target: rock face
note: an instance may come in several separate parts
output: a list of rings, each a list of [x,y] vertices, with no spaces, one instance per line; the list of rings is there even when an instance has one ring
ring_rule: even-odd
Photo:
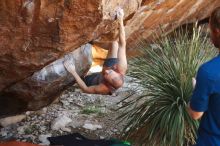
[[[66,54],[91,41],[95,41],[98,43],[106,42],[112,40],[113,34],[117,29],[117,24],[115,20],[115,11],[118,7],[122,7],[125,12],[126,35],[128,44],[128,48],[133,48],[138,41],[144,39],[150,39],[154,33],[161,35],[160,28],[163,28],[166,32],[170,32],[175,28],[183,24],[200,20],[206,18],[215,7],[220,6],[220,0],[1,0],[0,4],[0,90],[1,94],[0,99],[0,104],[9,106],[8,111],[1,109],[0,115],[9,111],[12,113],[26,109],[36,109],[46,105],[53,101],[58,94],[64,89],[64,85],[58,86],[62,81],[60,80],[58,85],[54,82],[49,84],[40,83],[34,78],[39,72],[43,72],[41,69],[57,59],[61,58]],[[84,74],[88,70],[89,63],[84,62],[86,66],[82,66],[83,69],[80,75]]]
[[[115,19],[115,10],[117,5],[126,6],[126,0],[110,0],[44,0],[1,0],[0,3],[0,79],[1,104],[0,115],[20,112],[26,109],[36,109],[46,105],[53,100],[55,95],[63,90],[63,86],[56,86],[56,82],[48,84],[40,83],[38,81],[32,80],[32,75],[36,72],[40,70],[45,66],[86,43],[95,39],[104,34],[108,33],[117,27],[116,23],[113,23]],[[129,3],[130,6],[128,14],[137,10],[138,6],[136,2],[140,0],[131,0]],[[87,59],[79,61],[85,64],[82,65],[83,71],[80,75],[86,72],[88,68],[87,64]]]
[[[82,76],[86,72],[87,72],[92,63],[92,45],[86,44],[74,51],[69,53],[63,57],[53,62],[31,76],[11,86],[2,92],[0,100],[0,116],[12,115],[18,113],[28,110],[36,110],[51,103],[53,101],[69,86],[73,84],[74,80],[73,76],[64,68],[63,62],[68,59],[73,61],[75,65],[77,73]]]
[[[210,14],[215,8],[220,6],[220,1],[216,0],[143,0],[141,5],[139,9],[135,12],[132,18],[128,20],[126,27],[127,38],[128,46],[135,49],[137,43],[142,40],[148,40],[152,39],[153,35],[157,34],[159,37],[162,33],[161,30],[162,28],[164,32],[168,33],[180,26],[184,24],[189,23],[195,22],[209,17]]]
[[[117,5],[126,6],[127,4],[126,0],[70,0],[9,0],[1,0],[0,3],[0,75],[0,91],[8,87],[17,82],[26,78],[51,62],[57,59],[66,53],[72,51],[82,45],[97,38],[103,34],[108,33],[116,27],[116,23],[113,23],[115,18],[115,10]],[[138,0],[129,0],[129,9],[126,9],[126,14],[128,14],[136,11],[138,7]]]

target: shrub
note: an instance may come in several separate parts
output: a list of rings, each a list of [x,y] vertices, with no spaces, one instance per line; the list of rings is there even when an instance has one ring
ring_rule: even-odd
[[[192,84],[192,77],[195,77],[198,67],[204,62],[214,56],[215,52],[207,36],[201,36],[202,32],[200,27],[194,27],[192,34],[190,34],[182,30],[176,30],[172,36],[170,35],[161,39],[157,42],[150,46],[141,48],[142,54],[130,60],[129,65],[130,72],[129,75],[139,80],[138,82],[144,89],[138,90],[139,94],[135,94],[136,98],[130,98],[135,95],[131,95],[126,98],[129,102],[122,107],[125,112],[120,116],[121,120],[127,120],[127,125],[125,130],[125,136],[130,139],[132,139],[136,142],[142,145],[180,146],[189,145],[195,143],[196,134],[198,126],[198,121],[192,120],[187,112],[187,106],[193,91]]]

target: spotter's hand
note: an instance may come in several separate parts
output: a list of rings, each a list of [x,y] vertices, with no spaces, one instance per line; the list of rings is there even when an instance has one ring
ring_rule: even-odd
[[[192,81],[193,90],[195,88],[196,84],[196,80],[193,76]]]

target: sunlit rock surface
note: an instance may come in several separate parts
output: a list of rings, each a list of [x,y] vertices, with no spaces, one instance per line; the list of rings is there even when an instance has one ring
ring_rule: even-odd
[[[131,19],[129,19],[126,25],[126,29],[128,46],[133,49],[137,46],[136,44],[140,41],[146,40],[150,40],[157,34],[158,37],[162,35],[162,31],[166,33],[170,32],[176,28],[184,24],[195,22],[208,18],[210,14],[215,8],[220,6],[220,0],[143,0],[141,5],[135,13]]]

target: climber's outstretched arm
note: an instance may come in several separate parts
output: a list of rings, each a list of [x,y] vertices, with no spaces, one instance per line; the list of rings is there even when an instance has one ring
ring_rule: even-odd
[[[122,72],[120,73],[125,74],[127,70],[127,65],[126,50],[126,44],[125,29],[123,21],[124,16],[124,12],[123,9],[119,8],[121,9],[118,9],[117,14],[117,18],[119,22],[119,41],[118,56],[118,60],[119,60],[118,64],[118,68],[119,72]]]
[[[81,88],[83,92],[93,94],[105,94],[109,93],[109,89],[103,84],[98,85],[94,86],[90,86],[88,87],[78,74],[75,70],[75,66],[72,62],[68,61],[65,61],[64,64],[65,68],[73,75],[80,88]]]

